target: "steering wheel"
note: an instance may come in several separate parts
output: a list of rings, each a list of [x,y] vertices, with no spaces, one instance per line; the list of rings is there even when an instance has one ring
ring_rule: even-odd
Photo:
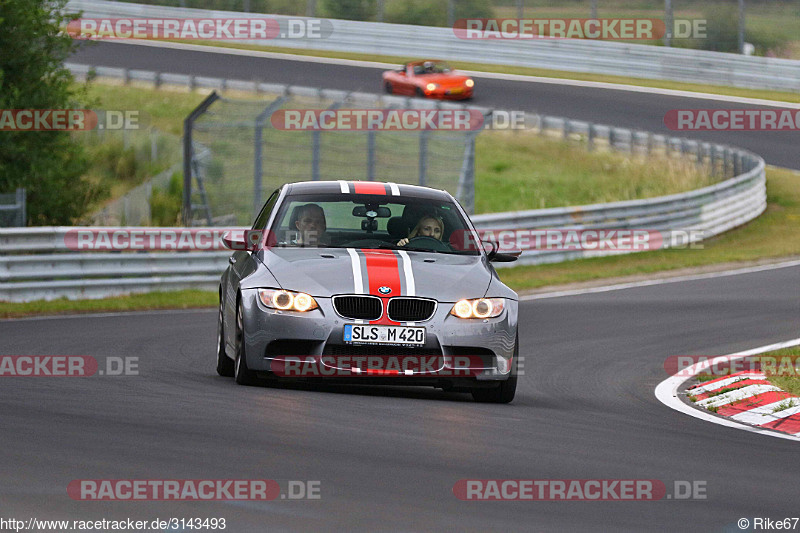
[[[448,252],[452,250],[449,245],[431,236],[417,236],[410,239],[406,245],[408,248],[421,249],[432,249],[435,251],[444,251]]]

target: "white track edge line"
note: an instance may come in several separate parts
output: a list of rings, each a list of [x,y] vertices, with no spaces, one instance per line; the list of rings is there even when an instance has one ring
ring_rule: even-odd
[[[696,364],[682,371],[680,376],[675,375],[668,378],[657,385],[654,392],[657,399],[666,406],[690,416],[721,425],[760,434],[789,440],[800,441],[800,436],[796,435],[780,433],[773,430],[759,428],[737,422],[727,418],[722,418],[692,407],[681,401],[677,394],[678,388],[686,381],[704,369],[711,364],[711,359]],[[728,355],[733,360],[741,359],[748,356],[800,345],[800,338],[794,339],[760,347]]]

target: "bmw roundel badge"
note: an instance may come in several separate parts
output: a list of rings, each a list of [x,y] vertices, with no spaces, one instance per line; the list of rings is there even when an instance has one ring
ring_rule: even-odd
[[[387,294],[391,293],[392,289],[390,287],[384,286],[382,286],[378,289],[381,294]]]

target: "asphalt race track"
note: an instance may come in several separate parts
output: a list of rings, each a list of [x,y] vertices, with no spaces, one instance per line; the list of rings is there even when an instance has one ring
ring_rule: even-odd
[[[77,519],[227,518],[227,531],[353,530],[366,531],[737,531],[740,517],[798,517],[798,443],[711,424],[668,409],[655,398],[653,390],[666,376],[663,364],[668,356],[727,354],[800,336],[800,266],[751,273],[614,291],[521,302],[520,340],[524,371],[514,403],[500,406],[474,403],[468,395],[415,388],[336,386],[241,387],[214,372],[216,310],[158,312],[0,321],[1,355],[73,355],[138,358],[138,375],[75,378],[9,377],[2,379],[0,422],[2,518]],[[348,89],[378,90],[377,70],[239,57],[211,61],[205,55],[104,43],[78,53],[77,62]],[[517,82],[481,81],[477,103],[542,112],[660,131],[664,112],[672,107],[724,107],[711,101]],[[74,479],[259,479],[320,481],[319,500],[255,502],[74,501],[67,496],[67,485]],[[459,479],[658,479],[672,492],[676,480],[705,483],[706,499],[614,502],[464,502],[454,496],[452,488]],[[800,169],[795,136],[729,132],[714,139],[749,148],[773,163]]]
[[[797,443],[711,424],[665,408],[653,395],[654,386],[666,377],[663,360],[673,354],[724,354],[798,336],[800,266],[755,273],[586,295],[522,302],[520,335],[525,372],[513,404],[497,406],[473,403],[468,395],[423,389],[341,387],[323,389],[242,387],[214,373],[215,311],[178,311],[112,316],[0,321],[0,336],[5,354],[139,357],[139,376],[68,378],[4,378],[2,385],[3,516],[82,519],[105,518],[227,517],[230,531],[320,530],[667,531],[735,531],[739,517],[780,517],[797,515],[798,483]],[[320,480],[320,500],[232,503],[210,502],[89,502],[69,500],[65,489],[72,479],[231,479]],[[706,482],[707,499],[694,501],[560,502],[465,502],[451,493],[456,480],[476,479],[660,479],[671,489],[675,480]]]
[[[796,132],[755,132],[739,131],[717,132],[672,132],[663,123],[663,117],[670,109],[755,109],[759,106],[636,92],[481,78],[476,81],[474,104],[502,109],[532,111],[582,120],[728,144],[748,149],[764,157],[768,164],[800,170],[800,134]],[[96,66],[122,67],[174,73],[288,84],[377,93],[382,91],[381,69],[256,57],[180,50],[111,42],[91,42],[75,55],[71,61]]]

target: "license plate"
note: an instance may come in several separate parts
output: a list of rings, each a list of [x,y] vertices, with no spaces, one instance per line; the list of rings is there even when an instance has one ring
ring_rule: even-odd
[[[413,345],[420,346],[425,344],[425,327],[384,326],[348,324],[344,326],[344,342],[352,344],[381,344],[404,345]]]
[[[463,92],[463,88],[454,88],[449,91],[451,95],[452,94],[460,94]]]

